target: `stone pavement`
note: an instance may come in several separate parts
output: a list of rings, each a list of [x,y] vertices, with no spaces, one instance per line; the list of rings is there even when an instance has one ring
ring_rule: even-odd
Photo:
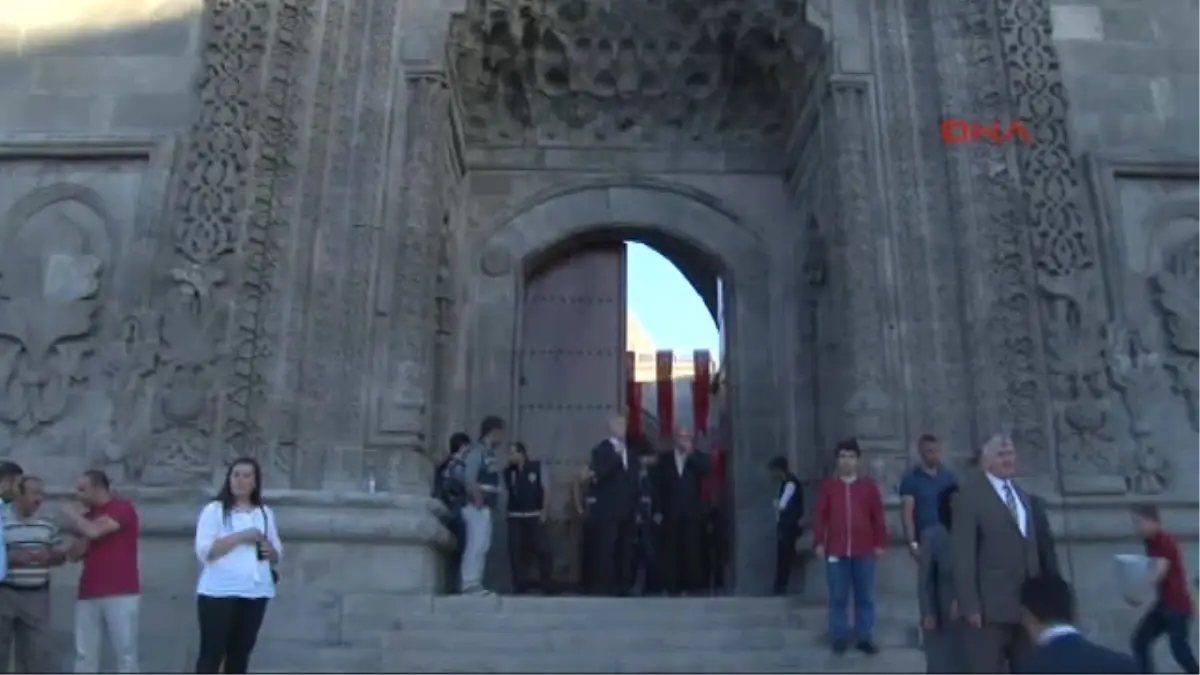
[[[776,598],[644,598],[622,599],[562,597],[481,598],[439,597],[425,607],[402,610],[383,638],[383,672],[436,673],[465,672],[488,673],[685,673],[924,672],[922,653],[910,645],[910,621],[906,624],[900,617],[882,618],[877,636],[883,651],[872,658],[857,654],[835,657],[828,652],[824,638],[824,608]]]

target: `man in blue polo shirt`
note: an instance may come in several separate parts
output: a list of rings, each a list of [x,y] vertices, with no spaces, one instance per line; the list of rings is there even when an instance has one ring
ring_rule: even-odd
[[[919,557],[920,549],[919,545],[921,532],[927,527],[938,523],[938,495],[947,488],[956,484],[956,478],[941,462],[941,449],[939,440],[931,434],[925,433],[918,440],[918,462],[904,476],[900,484],[903,529],[909,551],[915,560]]]

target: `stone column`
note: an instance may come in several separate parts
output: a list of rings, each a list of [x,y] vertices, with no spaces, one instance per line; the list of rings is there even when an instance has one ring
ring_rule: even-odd
[[[428,473],[408,455],[434,450],[428,446],[433,433],[434,347],[440,324],[434,295],[439,291],[438,279],[448,203],[445,194],[446,181],[457,180],[459,175],[449,176],[443,157],[449,137],[450,98],[446,80],[442,71],[410,65],[404,75],[403,104],[394,104],[392,146],[389,159],[393,190],[385,197],[385,217],[389,223],[375,268],[373,355],[369,398],[374,402],[369,411],[367,445],[385,450],[380,478],[391,485],[401,482],[424,481]]]
[[[831,226],[829,281],[832,287],[838,326],[841,330],[841,350],[833,389],[841,410],[826,410],[841,418],[829,424],[834,440],[853,435],[870,454],[864,457],[871,472],[883,472],[882,480],[890,480],[894,462],[904,454],[903,399],[898,390],[899,354],[892,245],[888,216],[882,209],[877,139],[869,76],[832,76],[824,112],[826,129],[835,151],[833,222]]]
[[[295,407],[296,457],[293,478],[300,487],[366,491],[373,482],[378,489],[382,481],[375,477],[375,452],[363,438],[375,401],[369,395],[366,374],[377,371],[371,347],[373,326],[371,265],[387,226],[381,198],[392,188],[386,171],[395,97],[398,7],[387,0],[342,3],[329,1],[321,55],[317,65],[318,78],[331,74],[325,89],[313,92],[320,115],[314,115],[313,137],[319,139],[322,156],[314,156],[304,195],[317,194],[303,213],[309,227],[295,249],[297,257],[306,263],[292,308],[304,314],[297,336],[303,346],[302,380],[298,389],[286,394],[299,399]]]

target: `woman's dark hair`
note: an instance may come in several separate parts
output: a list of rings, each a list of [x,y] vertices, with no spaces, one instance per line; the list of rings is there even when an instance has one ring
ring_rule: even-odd
[[[959,490],[958,485],[952,485],[938,492],[937,499],[937,503],[938,521],[948,530],[952,528],[953,510],[953,503],[955,496]]]
[[[254,474],[254,486],[249,497],[251,504],[257,507],[262,507],[261,487],[262,483],[262,474],[260,465],[255,458],[248,457],[239,457],[230,464],[227,470],[222,486],[218,492],[217,499],[221,504],[224,516],[227,520],[235,501],[231,487],[232,473],[237,466],[250,466]]]
[[[516,450],[516,452],[527,459],[528,457],[528,452],[526,446],[522,442],[518,441],[514,441],[511,445],[512,448]]]

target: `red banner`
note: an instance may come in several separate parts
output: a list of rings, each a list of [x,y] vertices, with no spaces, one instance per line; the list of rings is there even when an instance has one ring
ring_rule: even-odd
[[[693,415],[696,437],[707,436],[711,400],[711,356],[709,350],[695,350],[693,355],[694,365],[694,375],[692,386]]]
[[[637,363],[636,354],[631,351],[626,353],[626,388],[627,410],[627,438],[638,438],[642,432],[642,389],[636,378],[636,369]]]
[[[670,351],[657,351],[656,356],[657,406],[659,433],[661,438],[669,438],[673,436],[674,422],[674,409],[672,372],[674,354]]]

